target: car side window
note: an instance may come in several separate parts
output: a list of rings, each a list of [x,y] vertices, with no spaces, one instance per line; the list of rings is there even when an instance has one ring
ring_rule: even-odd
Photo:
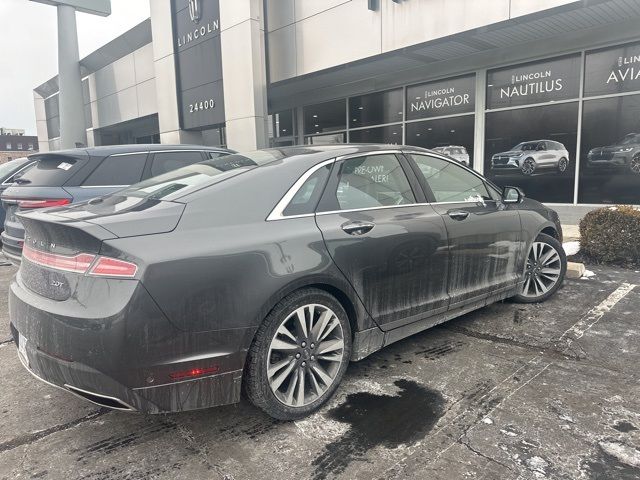
[[[283,216],[300,215],[313,213],[323,191],[332,166],[331,164],[320,168],[309,177],[297,191],[283,212]]]
[[[202,153],[198,151],[185,151],[183,152],[156,152],[153,157],[150,170],[150,173],[152,177],[166,173],[177,169],[186,166],[203,161]]]
[[[104,159],[96,169],[91,174],[82,185],[85,186],[127,186],[139,182],[141,179],[147,157],[147,152],[127,155],[113,155]]]
[[[208,151],[206,152],[205,153],[207,158],[210,159],[214,159],[219,158],[225,156],[229,155],[228,154],[224,152]]]
[[[339,208],[343,210],[380,207],[415,203],[416,201],[410,185],[397,157],[392,154],[362,156],[346,160],[340,165],[338,185],[335,194]]]
[[[537,147],[537,149],[542,151],[547,150],[547,146],[546,146],[545,142],[540,142]]]
[[[411,154],[411,158],[415,161],[427,184],[433,193],[436,202],[472,202],[488,200],[493,200],[483,179],[477,176],[454,163],[429,156],[423,155]]]

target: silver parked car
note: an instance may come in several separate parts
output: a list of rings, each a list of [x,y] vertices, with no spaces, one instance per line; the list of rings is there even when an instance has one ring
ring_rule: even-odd
[[[441,153],[448,156],[452,158],[463,165],[468,167],[470,164],[470,158],[468,153],[465,147],[461,146],[450,145],[446,146],[433,148],[433,151]]]
[[[568,151],[563,144],[555,141],[547,140],[537,140],[520,143],[508,151],[499,153],[492,156],[491,165],[491,170],[519,170],[525,175],[531,175],[540,170],[546,170],[553,169],[558,172],[562,173],[566,171],[569,165],[570,160]]]

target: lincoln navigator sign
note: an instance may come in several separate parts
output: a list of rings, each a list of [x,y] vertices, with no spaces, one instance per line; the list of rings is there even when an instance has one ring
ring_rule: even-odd
[[[573,55],[565,57],[489,71],[487,75],[487,108],[491,109],[563,100],[577,98],[579,94],[580,55]]]
[[[464,113],[473,112],[475,107],[475,75],[461,77],[407,87],[407,119],[411,120],[415,119],[428,118]]]
[[[219,0],[172,0],[172,15],[177,78],[177,94],[181,128],[187,130],[200,130],[210,128],[225,121],[224,109],[220,32]]]
[[[590,52],[586,53],[585,72],[585,86],[584,90],[585,96],[612,94],[640,90],[640,43],[634,43]]]

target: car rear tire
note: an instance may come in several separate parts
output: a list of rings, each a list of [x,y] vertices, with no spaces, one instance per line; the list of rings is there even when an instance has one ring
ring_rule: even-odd
[[[558,165],[558,170],[560,173],[564,173],[567,170],[569,162],[568,161],[565,157],[563,157],[559,160]]]
[[[521,167],[521,170],[524,175],[528,176],[532,175],[535,171],[536,169],[536,165],[535,161],[531,158],[530,157],[526,159],[525,159]]]
[[[567,267],[566,255],[561,243],[557,239],[545,234],[539,234],[530,247],[525,264],[524,281],[521,292],[513,298],[518,303],[536,303],[543,302],[553,295],[561,286],[565,278]]]
[[[636,174],[640,174],[640,154],[638,154],[632,158],[630,164],[630,169],[632,173]]]
[[[352,344],[350,324],[344,308],[332,295],[320,289],[310,288],[295,292],[278,303],[261,324],[247,355],[243,384],[244,393],[252,403],[274,418],[281,420],[295,420],[306,416],[316,411],[331,398],[343,377],[349,362]]]

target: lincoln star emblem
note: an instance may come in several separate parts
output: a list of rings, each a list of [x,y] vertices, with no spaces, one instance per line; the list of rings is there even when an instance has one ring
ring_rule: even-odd
[[[194,23],[198,23],[202,17],[201,0],[188,0],[190,18]]]

